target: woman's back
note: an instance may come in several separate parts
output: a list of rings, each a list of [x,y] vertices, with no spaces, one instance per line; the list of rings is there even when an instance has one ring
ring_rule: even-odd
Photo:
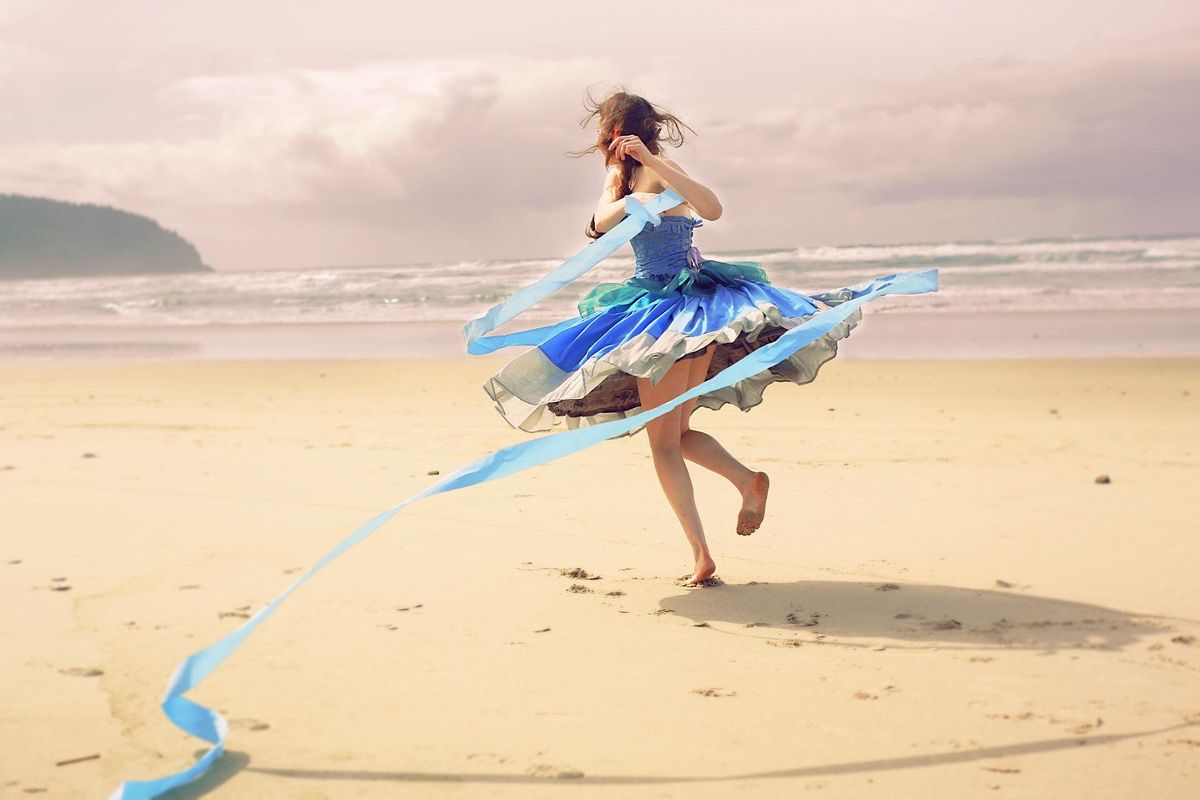
[[[673,277],[681,269],[688,266],[688,254],[692,244],[692,231],[703,224],[701,219],[689,215],[661,214],[658,226],[648,223],[630,242],[635,254],[635,276],[658,279]]]

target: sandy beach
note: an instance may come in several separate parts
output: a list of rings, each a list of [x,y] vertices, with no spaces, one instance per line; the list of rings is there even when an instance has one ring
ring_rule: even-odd
[[[657,483],[644,433],[500,480],[416,502],[306,585],[192,696],[231,719],[228,752],[207,776],[170,798],[521,798],[846,797],[1191,798],[1200,794],[1200,521],[1194,494],[1200,472],[1200,357],[1068,359],[835,359],[810,386],[773,385],[752,412],[698,410],[692,421],[773,481],[764,526],[749,539],[733,534],[739,497],[722,478],[690,465],[722,586],[687,591],[672,582],[691,567],[684,537]],[[156,777],[185,767],[206,746],[172,727],[157,706],[174,666],[252,614],[362,522],[478,457],[527,438],[496,414],[479,385],[511,354],[475,358],[7,363],[0,366],[0,600],[2,608],[0,796],[103,797],[123,779]]]

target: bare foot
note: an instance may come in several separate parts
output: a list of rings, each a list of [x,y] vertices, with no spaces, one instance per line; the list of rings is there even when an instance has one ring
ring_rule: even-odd
[[[738,535],[749,535],[759,528],[764,518],[766,501],[769,488],[769,476],[764,472],[756,472],[743,496],[743,504],[738,516],[737,531]]]
[[[703,556],[697,563],[694,573],[690,576],[681,576],[679,580],[682,581],[685,587],[692,587],[702,585],[711,579],[715,572],[715,563],[710,556]]]

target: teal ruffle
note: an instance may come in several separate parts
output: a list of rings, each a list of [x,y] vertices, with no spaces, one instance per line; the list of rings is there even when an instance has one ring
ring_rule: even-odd
[[[578,304],[579,315],[584,317],[614,307],[628,306],[627,310],[633,311],[673,293],[695,296],[703,296],[711,293],[717,285],[734,286],[739,282],[748,281],[770,284],[767,274],[758,263],[747,261],[727,262],[703,258],[696,268],[685,266],[671,279],[665,282],[661,279],[634,276],[620,283],[602,283],[593,288]]]

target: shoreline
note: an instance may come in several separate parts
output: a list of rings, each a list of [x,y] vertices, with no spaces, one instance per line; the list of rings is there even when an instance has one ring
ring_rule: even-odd
[[[463,320],[381,323],[238,324],[191,326],[28,326],[0,328],[0,363],[90,361],[135,362],[139,361],[274,360],[468,357],[462,338]],[[1200,356],[1200,309],[1134,309],[1114,311],[911,312],[881,313],[868,308],[858,328],[842,343],[838,359],[982,358],[1074,358]],[[504,333],[547,324],[516,319],[495,331]],[[497,353],[512,358],[522,348],[508,348]]]

